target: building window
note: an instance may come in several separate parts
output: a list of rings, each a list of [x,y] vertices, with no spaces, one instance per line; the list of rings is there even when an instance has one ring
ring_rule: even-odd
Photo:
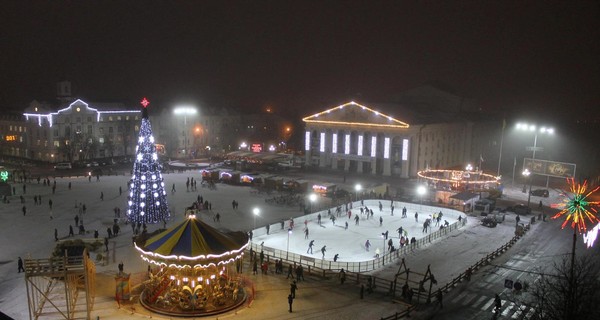
[[[91,117],[87,117],[87,122],[92,122],[92,118]]]
[[[127,120],[130,120],[128,115],[127,117],[126,115],[125,120],[129,121]]]
[[[359,135],[358,137],[357,146],[357,155],[362,156],[363,154],[363,135]]]
[[[117,118],[118,121],[121,121],[122,119],[121,115],[120,117],[119,115]]]
[[[81,122],[81,118],[79,117],[77,117],[76,120],[76,122],[79,122],[77,123]]]
[[[344,147],[344,154],[350,154],[350,134],[346,134],[345,136]]]
[[[60,141],[56,140],[55,139],[53,143],[54,147],[60,147]]]
[[[105,128],[101,127],[100,126],[99,131],[101,135],[104,134],[104,129]]]
[[[91,136],[92,132],[92,126],[90,125],[89,124],[87,128],[88,134],[90,134]]]
[[[332,137],[332,153],[337,153],[337,148],[338,138],[336,133],[334,133]]]
[[[309,151],[310,149],[310,131],[306,131],[305,134],[305,151]]]
[[[113,117],[111,116],[109,116],[108,120],[109,122],[113,121]]]
[[[111,125],[109,128],[109,134],[112,134],[113,132],[113,128]]]
[[[322,132],[320,134],[320,152],[325,152],[325,134],[326,133]]]

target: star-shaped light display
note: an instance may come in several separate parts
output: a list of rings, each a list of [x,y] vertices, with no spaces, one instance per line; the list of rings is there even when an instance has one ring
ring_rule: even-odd
[[[140,104],[141,103],[144,108],[145,108],[150,104],[149,100],[145,97],[141,100]]]
[[[564,209],[563,209],[551,218],[556,220],[564,215],[565,219],[561,227],[563,228],[570,222],[573,229],[577,228],[576,231],[580,233],[586,232],[587,228],[586,224],[586,220],[591,223],[596,223],[600,222],[598,218],[598,212],[597,208],[600,202],[596,201],[590,201],[589,197],[594,193],[600,189],[600,185],[588,192],[587,180],[583,184],[575,183],[573,178],[566,178],[573,196],[564,200]]]

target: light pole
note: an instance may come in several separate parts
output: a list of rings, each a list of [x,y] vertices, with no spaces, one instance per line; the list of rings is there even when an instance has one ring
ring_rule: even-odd
[[[467,184],[465,189],[467,189],[464,191],[468,191],[468,187],[469,187],[468,183],[470,180],[470,176],[472,169],[473,171],[473,166],[471,164],[467,164],[467,165],[465,169],[467,172],[465,176],[466,179],[467,177]]]
[[[256,230],[256,218],[259,214],[260,212],[259,208],[255,208],[253,209],[254,225],[254,230]]]
[[[357,184],[355,185],[356,197],[356,201],[360,200],[359,199],[359,193],[362,189],[362,188],[361,184]]]
[[[526,183],[523,187],[523,193],[526,193],[527,191],[527,184],[529,177],[531,173],[529,169],[527,168],[525,168],[522,173],[522,174],[526,179]]]
[[[197,113],[197,109],[195,107],[187,106],[179,106],[181,107],[176,107],[173,111],[175,115],[183,115],[184,117],[184,127],[183,136],[184,140],[183,143],[184,147],[184,151],[186,155],[189,153],[188,144],[188,137],[187,116],[190,115],[194,115]]]
[[[417,187],[417,192],[420,197],[420,210],[422,210],[422,203],[423,197],[426,193],[427,191],[425,186],[421,185]]]
[[[290,227],[288,230],[287,244],[286,259],[287,261],[289,257],[289,247],[290,235],[292,234],[292,230]]]
[[[315,193],[311,193],[309,196],[310,206],[310,210],[309,210],[310,212],[308,213],[312,213],[313,211],[313,204],[317,199],[317,195]]]
[[[551,135],[555,133],[553,128],[541,127],[538,131],[535,125],[531,124],[521,123],[517,123],[516,127],[517,130],[533,132],[534,134],[534,144],[532,148],[531,147],[532,153],[532,162],[535,163],[535,154],[538,149],[537,145],[537,141],[538,133],[547,134]],[[529,180],[529,191],[528,196],[527,207],[530,206],[532,186],[532,177]],[[542,151],[541,147],[538,151]],[[531,172],[533,174],[533,167]]]

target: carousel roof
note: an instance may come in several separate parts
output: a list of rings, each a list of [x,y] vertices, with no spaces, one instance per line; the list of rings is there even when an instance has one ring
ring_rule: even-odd
[[[218,256],[225,253],[238,250],[245,246],[248,240],[247,235],[242,232],[223,233],[205,223],[201,220],[196,218],[188,218],[184,222],[161,233],[147,240],[144,247],[144,251],[149,251],[164,256],[184,256],[188,257],[209,256]]]

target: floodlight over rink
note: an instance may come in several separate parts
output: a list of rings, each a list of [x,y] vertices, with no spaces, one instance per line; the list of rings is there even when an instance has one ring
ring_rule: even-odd
[[[440,182],[451,183],[457,185],[464,184],[479,185],[492,184],[490,183],[500,184],[501,177],[481,172],[477,173],[469,170],[450,170],[436,169],[434,170],[430,169],[420,171],[417,173],[419,177],[434,182]]]

